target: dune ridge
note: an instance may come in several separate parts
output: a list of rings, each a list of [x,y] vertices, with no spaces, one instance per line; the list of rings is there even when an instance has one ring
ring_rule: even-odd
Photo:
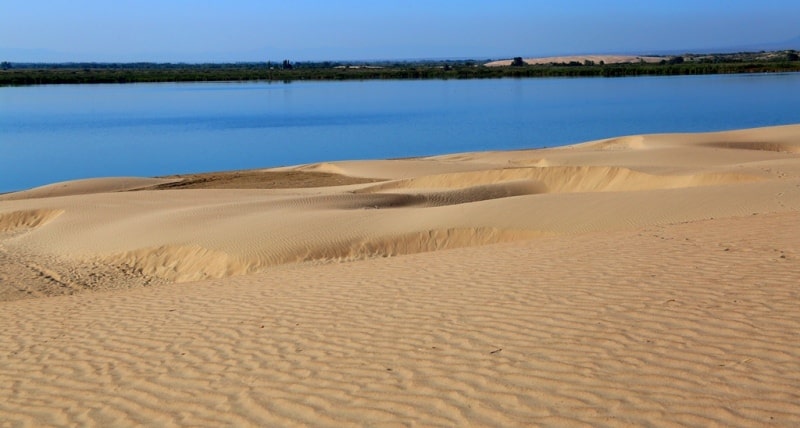
[[[213,173],[163,179],[94,179],[62,183],[0,196],[0,367],[0,426],[700,426],[800,426],[800,292],[800,125],[723,132],[624,136],[547,149],[460,153],[410,159],[330,162],[242,172]]]
[[[527,180],[541,184],[540,192],[558,193],[611,191],[627,191],[689,187],[735,183],[758,180],[758,177],[733,173],[705,173],[681,176],[662,176],[638,172],[627,168],[615,167],[580,166],[550,166],[546,167],[508,168],[482,171],[455,173],[422,177],[379,184],[365,188],[361,192],[373,192],[387,190],[417,188],[456,188],[501,183],[518,180]]]
[[[16,211],[0,213],[0,232],[14,232],[23,229],[31,229],[43,225],[62,214],[63,210],[34,209],[32,210]]]
[[[713,142],[706,145],[713,147],[737,149],[749,150],[768,151],[779,152],[800,153],[800,147],[796,144],[775,143],[763,142]]]
[[[432,230],[373,238],[354,239],[334,246],[326,245],[315,247],[298,248],[293,252],[281,252],[270,257],[246,259],[195,245],[189,246],[164,246],[156,248],[144,248],[102,258],[100,262],[146,278],[154,278],[179,283],[257,273],[278,265],[304,263],[324,264],[390,257],[473,246],[478,246],[539,237],[545,234],[532,231],[519,231],[488,228]]]
[[[46,185],[18,192],[0,195],[0,201],[7,200],[16,200],[90,194],[97,193],[129,191],[147,188],[177,181],[173,179],[146,178],[134,177],[110,177],[108,178],[94,178],[74,180]]]

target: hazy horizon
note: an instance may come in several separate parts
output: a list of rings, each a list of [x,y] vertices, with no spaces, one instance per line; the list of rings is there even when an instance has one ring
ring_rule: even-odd
[[[381,3],[356,0],[329,2],[302,0],[286,3],[243,0],[224,2],[178,0],[167,2],[123,0],[111,3],[93,0],[53,1],[32,0],[5,5],[0,21],[0,62],[237,62],[290,60],[297,61],[334,61],[458,58],[478,59],[598,53],[660,53],[749,46],[758,47],[798,39],[796,17],[800,12],[800,3],[793,1],[696,1],[678,0],[663,4],[644,4],[630,0],[611,0],[600,5],[588,0],[555,3],[536,1],[507,0],[493,1],[385,2]]]

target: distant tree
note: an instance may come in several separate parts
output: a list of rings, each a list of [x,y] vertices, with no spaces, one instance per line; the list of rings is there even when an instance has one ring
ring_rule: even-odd
[[[526,65],[527,64],[523,61],[522,57],[514,57],[510,65],[516,67],[518,67]]]
[[[584,61],[584,65],[587,66],[591,66],[595,65],[595,62],[587,59],[587,60]]]
[[[787,54],[787,60],[790,61],[796,61],[800,60],[800,56],[794,51],[789,51]]]
[[[684,62],[684,58],[681,56],[674,56],[676,57],[671,57],[668,62],[670,64],[683,64]]]
[[[282,68],[285,70],[289,70],[293,69],[293,67],[292,63],[288,60],[284,60],[282,64]]]
[[[0,69],[7,70],[11,68],[11,63],[7,61],[2,61],[4,62],[0,63]]]

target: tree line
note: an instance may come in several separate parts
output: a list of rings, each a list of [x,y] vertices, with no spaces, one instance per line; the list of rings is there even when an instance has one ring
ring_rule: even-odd
[[[279,62],[216,63],[202,64],[158,63],[74,63],[52,64],[0,63],[0,86],[54,84],[231,81],[255,81],[284,82],[308,80],[433,79],[521,78],[544,77],[612,77],[789,72],[800,72],[800,61],[795,51],[784,51],[773,55],[739,54],[683,56],[666,57],[659,63],[643,63],[604,64],[589,61],[538,65],[526,65],[519,56],[508,67],[489,67],[473,60],[400,62],[379,62],[360,64],[341,62],[293,62],[286,60]]]

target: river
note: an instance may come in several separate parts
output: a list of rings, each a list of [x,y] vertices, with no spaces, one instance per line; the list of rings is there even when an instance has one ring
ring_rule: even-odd
[[[612,78],[573,78],[266,83],[179,83],[104,85],[61,85],[0,88],[0,193],[66,180],[104,176],[154,176],[181,173],[256,168],[334,160],[420,156],[455,152],[556,146],[615,136],[645,133],[712,131],[800,123],[800,73],[784,74]]]

